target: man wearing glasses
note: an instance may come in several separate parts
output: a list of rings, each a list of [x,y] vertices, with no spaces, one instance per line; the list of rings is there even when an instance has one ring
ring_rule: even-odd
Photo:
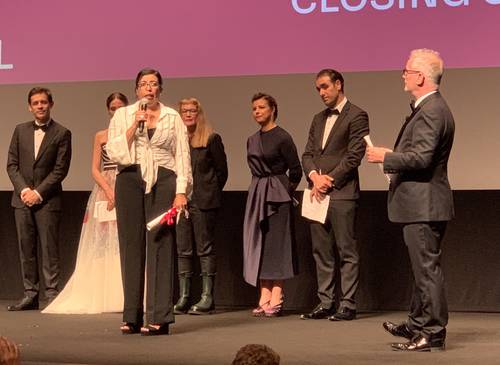
[[[391,335],[409,339],[407,343],[392,343],[392,349],[402,351],[427,351],[444,350],[448,313],[441,262],[441,245],[447,222],[454,217],[453,198],[447,175],[447,165],[453,142],[455,128],[452,113],[439,91],[439,87],[443,72],[443,61],[437,52],[426,49],[419,49],[411,52],[409,59],[403,72],[404,90],[410,94],[413,100],[411,114],[403,125],[395,143],[394,151],[380,147],[367,147],[367,160],[373,163],[383,163],[385,172],[392,174],[388,197],[388,213],[390,221],[402,224],[404,240],[408,250],[414,277],[414,288],[408,320],[400,324],[386,322],[382,325]]]

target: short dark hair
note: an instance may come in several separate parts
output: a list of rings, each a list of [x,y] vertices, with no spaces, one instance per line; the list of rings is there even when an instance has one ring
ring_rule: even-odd
[[[51,105],[53,103],[53,99],[51,91],[47,88],[41,87],[35,87],[31,89],[28,94],[28,103],[30,106],[31,102],[31,97],[34,95],[39,94],[43,94],[47,95],[48,100]]]
[[[128,105],[129,104],[128,99],[125,95],[119,92],[114,92],[108,96],[106,100],[106,107],[109,109],[111,102],[112,102],[116,99],[120,100],[121,101],[126,105]]]
[[[265,345],[261,344],[248,344],[239,349],[235,357],[232,362],[232,365],[280,365],[280,356],[273,350],[269,347]]]
[[[151,68],[145,68],[141,70],[140,70],[136,77],[135,83],[136,87],[136,90],[139,86],[139,82],[143,76],[150,75],[155,75],[158,80],[159,86],[161,92],[163,89],[163,80],[161,75],[159,71]]]
[[[341,73],[333,69],[324,69],[320,71],[319,71],[315,78],[317,79],[323,76],[328,76],[330,79],[332,83],[334,83],[338,80],[340,81],[341,85],[341,91],[344,92],[344,79]]]
[[[276,122],[278,115],[278,106],[276,101],[275,98],[268,94],[260,92],[259,92],[255,94],[254,94],[251,101],[253,102],[260,99],[265,99],[270,107],[274,110],[273,113],[273,118]]]

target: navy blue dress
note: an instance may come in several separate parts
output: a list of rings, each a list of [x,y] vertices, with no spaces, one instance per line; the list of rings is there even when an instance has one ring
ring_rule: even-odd
[[[258,131],[247,140],[247,159],[252,175],[252,179],[247,200],[244,225],[244,280],[255,287],[258,279],[271,280],[281,280],[290,278],[296,275],[297,271],[296,266],[295,244],[293,228],[293,207],[291,193],[301,179],[302,172],[296,148],[292,138],[285,130],[278,126],[266,132]]]

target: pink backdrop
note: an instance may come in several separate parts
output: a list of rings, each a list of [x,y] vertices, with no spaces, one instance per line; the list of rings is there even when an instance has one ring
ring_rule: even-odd
[[[343,71],[391,70],[402,68],[410,49],[424,47],[441,51],[447,67],[500,67],[500,5],[493,5],[499,0],[471,0],[468,6],[451,6],[444,0],[436,0],[436,7],[430,9],[424,0],[418,0],[416,9],[411,8],[411,0],[396,0],[394,6],[385,11],[375,10],[368,1],[362,10],[348,13],[338,0],[323,0],[328,7],[339,6],[339,12],[321,13],[321,1],[296,0],[303,9],[316,2],[316,11],[303,15],[294,10],[291,0],[163,0],[135,1],[87,0],[0,0],[0,39],[3,43],[1,64],[13,64],[12,70],[0,69],[0,84],[64,81],[132,79],[142,67],[150,66],[158,69],[168,77],[183,77],[302,73],[315,72],[324,67],[333,67]],[[364,0],[342,0],[351,5],[361,4]],[[392,0],[378,0],[377,3],[389,4]],[[398,4],[405,4],[401,10]]]

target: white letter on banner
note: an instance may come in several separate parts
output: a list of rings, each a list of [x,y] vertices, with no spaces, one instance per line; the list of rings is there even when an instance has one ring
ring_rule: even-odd
[[[346,10],[351,12],[355,12],[360,10],[364,8],[367,2],[367,0],[361,0],[358,6],[352,6],[346,2],[348,1],[346,0],[341,0],[341,3]]]
[[[444,2],[448,5],[452,7],[464,6],[468,6],[469,4],[469,0],[444,0]]]
[[[301,8],[298,3],[299,0],[292,0],[292,6],[297,13],[302,14],[308,14],[315,10],[316,6],[316,3],[313,1],[311,1],[311,5],[307,8]]]
[[[2,64],[2,42],[0,39],[0,70],[7,70],[15,68],[13,64]]]
[[[321,12],[324,13],[335,12],[339,12],[339,8],[336,6],[328,6],[328,0],[322,0],[321,5]]]
[[[374,9],[379,10],[386,10],[391,8],[394,4],[394,0],[387,0],[387,3],[382,5],[377,3],[377,0],[371,0],[371,4]]]
[[[426,6],[429,7],[436,7],[436,0],[425,0]],[[416,8],[418,7],[418,0],[411,0],[411,8],[415,9]],[[405,0],[399,0],[399,7],[400,9],[404,9],[405,7]]]

